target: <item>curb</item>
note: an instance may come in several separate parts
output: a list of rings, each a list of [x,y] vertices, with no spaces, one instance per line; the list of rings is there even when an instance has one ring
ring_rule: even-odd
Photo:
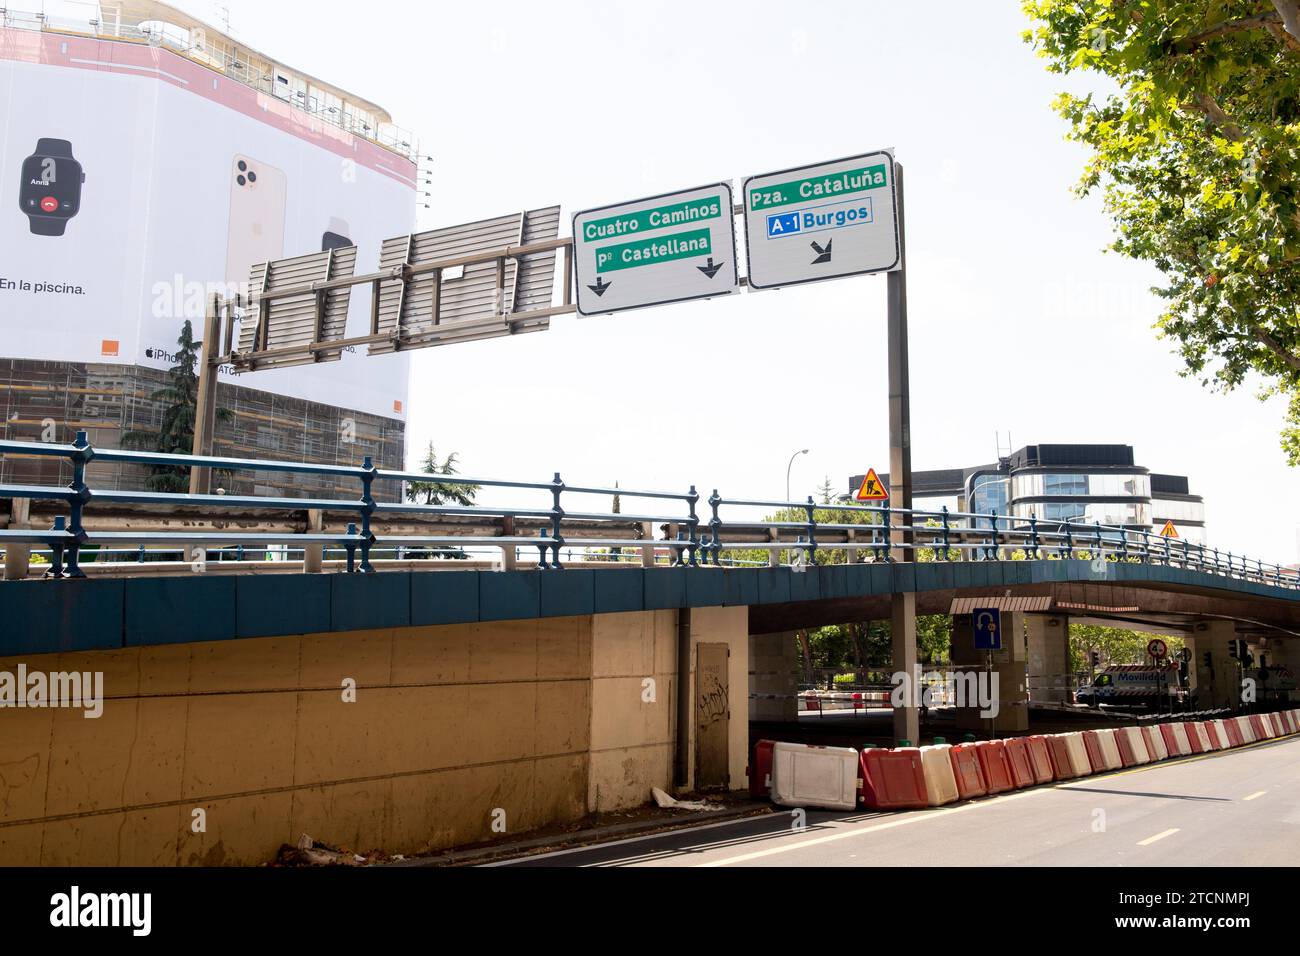
[[[541,849],[566,849],[590,841],[603,841],[613,838],[688,829],[702,823],[729,821],[751,816],[758,817],[772,814],[772,804],[755,802],[720,811],[697,811],[669,818],[606,826],[599,826],[564,834],[553,835],[477,849],[453,851],[433,856],[376,864],[377,868],[411,868],[451,866],[487,862],[523,855],[526,851]]]

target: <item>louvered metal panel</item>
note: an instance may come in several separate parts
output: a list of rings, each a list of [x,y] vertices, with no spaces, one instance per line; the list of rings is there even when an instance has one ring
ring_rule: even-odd
[[[519,322],[508,321],[506,316],[551,307],[555,276],[556,252],[550,252],[523,257],[519,263],[509,258],[505,263],[502,304],[498,304],[496,263],[492,261],[470,265],[443,273],[436,311],[434,301],[436,281],[432,273],[421,275],[406,283],[394,279],[381,284],[378,331],[391,339],[370,345],[372,355],[397,350],[393,340],[400,324],[402,337],[416,339],[419,346],[447,344],[548,329],[549,317]],[[556,206],[386,240],[381,251],[380,271],[407,264],[418,265],[464,257],[557,238],[560,208]]]
[[[250,300],[239,328],[238,352],[246,354],[344,339],[352,288],[344,287],[325,291],[320,328],[316,324],[316,293],[312,292],[269,300],[264,316],[260,303],[264,294],[354,276],[357,248],[350,246],[304,256],[254,265],[250,271]],[[321,351],[315,357],[301,354],[279,358],[271,357],[254,359],[257,368],[307,364],[317,361],[337,361],[341,356],[339,351]],[[260,329],[260,321],[266,321],[265,332]]]

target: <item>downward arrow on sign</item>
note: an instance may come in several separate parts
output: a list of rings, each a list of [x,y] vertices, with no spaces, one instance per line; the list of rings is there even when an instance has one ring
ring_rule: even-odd
[[[603,294],[611,287],[612,283],[607,283],[603,277],[598,277],[597,283],[587,287],[599,297],[603,297]]]
[[[704,274],[712,280],[725,264],[725,263],[714,264],[713,257],[708,258],[707,266],[697,267]]]
[[[832,251],[833,239],[827,242],[824,248],[814,241],[810,244],[814,251],[818,254],[818,258],[813,261],[813,265],[829,263],[832,259]]]

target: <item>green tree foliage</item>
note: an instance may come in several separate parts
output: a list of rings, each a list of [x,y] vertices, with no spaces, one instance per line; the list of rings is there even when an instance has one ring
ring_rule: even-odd
[[[1088,669],[1088,652],[1095,650],[1099,651],[1103,665],[1142,663],[1147,662],[1146,647],[1151,639],[1158,637],[1165,642],[1171,655],[1176,655],[1183,649],[1184,641],[1176,636],[1157,635],[1124,629],[1094,625],[1083,625],[1071,623],[1069,630],[1069,641],[1071,668],[1076,671]]]
[[[413,481],[407,483],[405,493],[409,502],[432,506],[452,504],[463,506],[472,506],[480,486],[472,484],[431,481]],[[453,452],[444,461],[439,461],[434,445],[429,442],[420,470],[427,474],[441,476],[453,476],[459,473],[457,468],[458,454]]]
[[[1168,303],[1157,325],[1161,335],[1175,342],[1185,363],[1185,373],[1220,391],[1238,387],[1253,373],[1264,379],[1264,396],[1279,394],[1289,402],[1281,443],[1292,465],[1300,465],[1300,2],[1290,0],[1024,0],[1024,10],[1036,23],[1025,35],[1056,74],[1091,73],[1109,93],[1061,94],[1054,106],[1070,125],[1070,137],[1092,150],[1077,191],[1083,194],[1100,191],[1118,232],[1114,250],[1154,264],[1164,277],[1156,291]]]
[[[193,452],[195,422],[197,417],[198,367],[200,342],[194,342],[191,321],[185,320],[179,339],[175,364],[167,371],[167,384],[151,393],[151,400],[166,404],[158,432],[135,430],[125,432],[120,440],[125,447],[146,448],[165,454],[189,455]],[[175,466],[153,466],[145,485],[152,491],[163,493],[183,493],[189,491],[189,469]],[[233,416],[229,409],[217,408],[217,421],[225,421]]]
[[[892,668],[891,626],[889,621],[881,620],[824,627],[808,632],[813,668],[824,669]],[[917,618],[918,659],[923,665],[944,663],[950,659],[951,637],[951,618],[946,615],[922,615]]]

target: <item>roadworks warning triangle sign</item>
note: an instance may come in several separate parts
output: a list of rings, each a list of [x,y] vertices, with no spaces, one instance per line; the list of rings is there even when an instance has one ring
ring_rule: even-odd
[[[888,501],[890,497],[889,493],[873,468],[869,470],[856,496],[856,500],[866,502],[877,502]]]
[[[1167,520],[1160,533],[1160,537],[1167,538],[1178,539],[1179,537],[1178,531],[1171,520]]]

